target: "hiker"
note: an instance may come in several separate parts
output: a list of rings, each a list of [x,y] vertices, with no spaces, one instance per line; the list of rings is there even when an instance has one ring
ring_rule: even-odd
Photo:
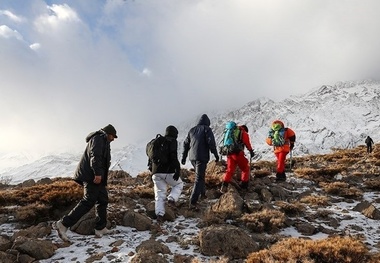
[[[107,222],[107,210],[108,202],[107,181],[111,157],[110,143],[117,137],[115,128],[110,124],[98,131],[92,132],[86,137],[86,141],[87,145],[75,172],[74,177],[75,181],[84,187],[84,193],[83,197],[75,207],[66,215],[54,224],[60,238],[65,242],[69,242],[69,238],[67,236],[67,230],[78,222],[82,216],[88,212],[95,206],[96,221],[95,224],[95,237],[101,237],[110,231],[106,228]]]
[[[151,165],[152,179],[154,183],[155,203],[155,212],[157,220],[160,224],[164,221],[165,209],[165,201],[167,201],[168,205],[174,207],[180,196],[184,185],[180,177],[180,164],[178,160],[178,142],[177,144],[178,131],[176,127],[171,125],[166,128],[164,139],[165,138],[168,144],[167,151],[168,157],[166,162],[156,162],[150,159]],[[167,197],[167,187],[170,186],[171,188],[169,195]]]
[[[210,150],[214,156],[217,163],[219,160],[219,156],[216,147],[215,138],[212,130],[210,127],[210,121],[209,117],[204,113],[200,118],[197,125],[193,127],[189,130],[188,134],[183,144],[183,150],[181,163],[185,165],[187,156],[189,155],[189,159],[191,163],[195,170],[196,176],[190,199],[189,209],[193,210],[198,210],[197,204],[199,197],[206,198],[205,180],[205,176],[207,164],[210,159]]]
[[[236,150],[231,152],[227,153],[227,169],[225,174],[223,178],[223,182],[221,188],[221,193],[226,193],[228,189],[228,184],[230,183],[237,166],[241,169],[241,177],[240,188],[247,189],[250,177],[250,164],[245,156],[244,151],[244,147],[246,147],[250,154],[250,159],[254,158],[254,153],[253,148],[251,144],[248,132],[248,129],[246,125],[237,126],[235,122],[233,122],[232,126],[236,126],[237,132],[233,135],[237,137],[234,139],[239,146],[238,146]]]
[[[374,143],[371,137],[369,136],[368,135],[365,141],[367,148],[367,152],[368,154],[372,152],[373,149],[372,146]]]
[[[289,128],[285,128],[284,123],[279,120],[275,120],[272,125],[267,138],[266,139],[266,143],[274,148],[274,153],[277,159],[276,177],[276,181],[286,181],[285,166],[286,155],[293,149],[296,138],[295,132]]]

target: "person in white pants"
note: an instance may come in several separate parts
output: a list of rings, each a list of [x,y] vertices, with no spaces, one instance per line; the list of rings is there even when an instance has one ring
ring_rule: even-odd
[[[174,173],[156,173],[151,177],[154,183],[155,203],[155,212],[158,219],[159,219],[165,215],[165,206],[166,200],[169,205],[173,205],[177,202],[182,191],[184,186],[183,181],[179,177],[177,181],[173,179]],[[170,186],[171,190],[168,196],[166,198],[167,192],[167,187]]]
[[[152,173],[152,179],[154,183],[155,201],[155,213],[157,217],[157,222],[163,222],[165,213],[165,200],[168,204],[173,207],[178,200],[183,188],[183,183],[180,177],[180,164],[178,160],[178,144],[177,140],[178,134],[178,130],[173,126],[171,125],[166,128],[165,135],[165,141],[163,145],[167,146],[167,157],[160,160],[148,160],[149,169]],[[167,198],[167,189],[168,185],[171,186],[171,191]]]

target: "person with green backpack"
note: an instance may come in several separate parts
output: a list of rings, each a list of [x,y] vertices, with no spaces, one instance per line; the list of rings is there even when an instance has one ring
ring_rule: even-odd
[[[225,175],[224,175],[221,189],[221,193],[226,193],[228,189],[228,185],[231,181],[237,166],[241,169],[241,179],[240,188],[244,189],[248,188],[248,186],[250,175],[250,169],[248,160],[244,154],[244,146],[249,150],[251,160],[254,156],[254,152],[249,138],[248,129],[246,125],[237,126],[236,122],[230,121],[227,122],[223,138],[223,145],[220,149],[220,153],[223,155],[227,155],[227,167]]]
[[[272,124],[265,142],[269,145],[273,147],[274,153],[277,159],[276,177],[276,181],[280,182],[282,181],[286,181],[285,166],[286,157],[289,152],[293,149],[296,138],[295,132],[291,129],[285,127],[283,122],[279,120],[275,120]]]

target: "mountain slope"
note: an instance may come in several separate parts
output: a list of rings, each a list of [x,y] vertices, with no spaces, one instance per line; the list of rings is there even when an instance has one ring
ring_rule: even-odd
[[[271,122],[276,119],[281,119],[285,124],[296,132],[297,140],[293,155],[298,156],[309,154],[328,153],[333,148],[351,148],[364,143],[365,138],[369,134],[376,143],[380,137],[379,107],[380,103],[380,82],[368,80],[353,82],[339,82],[332,86],[324,85],[305,94],[297,96],[292,96],[285,100],[276,102],[267,98],[261,98],[250,102],[240,108],[217,113],[207,113],[211,120],[211,126],[214,132],[217,143],[221,141],[225,123],[230,120],[234,120],[239,124],[244,124],[248,125],[251,142],[256,152],[260,153],[263,159],[273,159],[272,148],[265,144],[265,139]],[[21,183],[24,179],[61,176],[70,176],[74,171],[81,154],[71,154],[48,155],[35,161],[25,162],[18,166],[13,161],[18,159],[12,154],[10,161],[6,157],[0,158],[0,180],[12,178],[12,183]],[[135,176],[140,172],[146,170],[145,144],[141,145],[129,145],[119,149],[112,149],[112,160],[111,169],[117,170],[122,169]],[[197,116],[192,121],[184,123],[178,126],[179,132],[179,155],[181,152],[182,144],[189,129],[197,123]],[[5,168],[7,163],[12,163],[12,168]],[[147,142],[152,138],[147,138]]]

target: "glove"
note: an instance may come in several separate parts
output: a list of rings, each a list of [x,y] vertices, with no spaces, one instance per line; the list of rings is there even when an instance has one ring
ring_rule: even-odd
[[[219,155],[217,154],[213,155],[215,156],[215,162],[219,162]]]
[[[186,159],[182,159],[181,162],[182,165],[185,165],[186,163]]]
[[[294,146],[294,143],[291,143],[290,146],[290,150],[293,150]]]
[[[177,173],[176,171],[173,177],[174,180],[177,181],[178,181],[180,174],[181,173],[177,171]]]
[[[250,158],[252,159],[253,158],[255,154],[253,150],[248,151],[250,152]]]

